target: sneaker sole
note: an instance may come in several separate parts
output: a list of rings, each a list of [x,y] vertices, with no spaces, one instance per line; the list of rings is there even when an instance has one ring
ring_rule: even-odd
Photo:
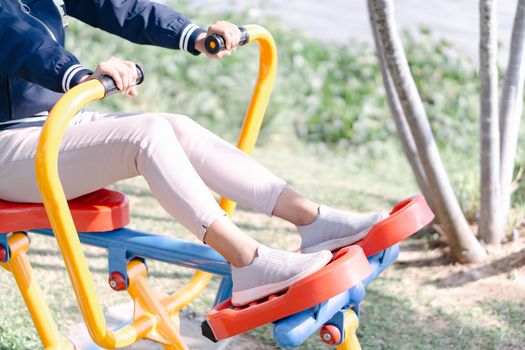
[[[355,235],[332,240],[321,243],[317,245],[301,249],[301,253],[307,254],[308,253],[314,253],[321,250],[328,250],[333,251],[333,250],[347,246],[357,242],[365,237],[368,233],[370,229],[361,232]]]
[[[292,277],[287,280],[261,286],[238,292],[234,292],[232,295],[232,305],[237,306],[242,306],[263,298],[271,294],[282,291],[286,289],[295,282],[311,274],[316,272],[328,264],[332,257],[327,255],[326,259],[321,260],[316,264],[312,266],[298,275]]]

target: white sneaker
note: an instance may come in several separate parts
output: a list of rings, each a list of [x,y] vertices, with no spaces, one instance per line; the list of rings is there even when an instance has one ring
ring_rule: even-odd
[[[244,267],[238,268],[232,266],[232,277],[233,283],[232,304],[236,306],[241,306],[286,289],[295,282],[319,270],[327,264],[332,258],[332,254],[328,251],[322,251],[312,254],[302,254],[283,251],[272,249],[261,244],[258,248],[257,255],[252,263]]]
[[[297,227],[302,239],[301,248],[301,252],[306,253],[311,253],[323,250],[333,250],[347,246],[359,241],[365,237],[374,224],[388,217],[389,213],[361,214],[352,213],[320,205],[319,214],[315,221],[311,224]]]

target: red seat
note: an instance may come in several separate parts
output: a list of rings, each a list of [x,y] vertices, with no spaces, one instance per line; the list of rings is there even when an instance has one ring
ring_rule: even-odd
[[[77,231],[82,232],[101,232],[108,231],[124,227],[130,222],[129,206],[129,202],[126,196],[122,193],[106,189],[102,189],[92,193],[79,197],[68,202],[71,210]],[[37,229],[51,229],[43,204],[9,202],[0,200],[0,234],[18,231]]]

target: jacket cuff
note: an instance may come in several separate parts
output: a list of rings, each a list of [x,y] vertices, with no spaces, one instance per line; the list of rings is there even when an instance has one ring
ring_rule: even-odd
[[[195,49],[195,44],[197,37],[201,34],[206,32],[205,30],[190,22],[183,30],[180,39],[179,44],[179,48],[192,54],[196,56],[201,53]]]
[[[84,76],[88,74],[93,74],[93,71],[80,64],[77,62],[73,62],[65,66],[62,70],[63,74],[62,75],[62,88],[65,93],[67,91],[78,84],[80,79]]]

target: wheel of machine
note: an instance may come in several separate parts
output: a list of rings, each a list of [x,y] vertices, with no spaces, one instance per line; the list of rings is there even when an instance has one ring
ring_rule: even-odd
[[[7,256],[7,250],[2,246],[0,246],[0,262],[2,262],[6,260]]]
[[[321,327],[320,332],[320,336],[322,341],[327,344],[331,345],[338,344],[341,342],[341,333],[337,327],[333,325],[329,324],[326,324]]]
[[[126,289],[127,287],[127,283],[125,277],[119,272],[114,271],[116,272],[111,273],[110,277],[109,278],[109,284],[112,289],[116,291],[121,291]]]

